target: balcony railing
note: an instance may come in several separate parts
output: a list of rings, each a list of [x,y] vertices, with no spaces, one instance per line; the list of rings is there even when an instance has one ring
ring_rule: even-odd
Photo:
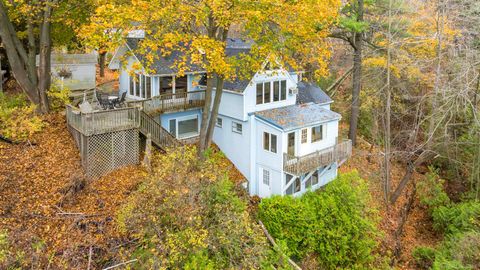
[[[352,153],[352,145],[351,140],[346,140],[331,147],[318,151],[299,157],[294,156],[284,153],[284,171],[290,174],[298,176],[308,173],[320,167],[329,165],[335,162],[341,161],[350,157]]]
[[[149,114],[153,115],[168,112],[172,112],[195,108],[199,108],[204,106],[205,102],[205,90],[201,90],[197,91],[193,91],[180,93],[172,93],[164,94],[157,96],[153,97],[149,99],[138,101],[133,101],[127,102],[131,106],[139,106],[143,107],[144,111]]]
[[[88,112],[90,113],[83,113],[79,110],[69,105],[67,107],[67,122],[70,126],[86,136],[129,129],[138,128],[139,122],[139,110],[136,108],[124,108],[111,110]]]

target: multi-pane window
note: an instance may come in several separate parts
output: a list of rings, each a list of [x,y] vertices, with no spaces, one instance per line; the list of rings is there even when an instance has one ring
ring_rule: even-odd
[[[263,184],[268,185],[270,185],[270,171],[265,169],[263,169]]]
[[[301,132],[301,143],[303,144],[307,143],[307,137],[308,129],[302,129]]]
[[[274,81],[273,84],[273,101],[275,102],[280,100],[280,82],[278,81]]]
[[[256,102],[257,106],[259,104],[263,104],[263,83],[258,83],[256,86]]]
[[[145,95],[145,98],[151,98],[151,93],[152,81],[152,77],[146,77]]]
[[[257,83],[256,88],[256,104],[263,104],[273,102],[281,101],[287,99],[287,87],[286,80],[280,80],[282,81],[265,82],[261,83]]]
[[[139,74],[135,74],[135,89],[133,95],[134,96],[138,96],[139,88],[140,90],[141,75]]]
[[[133,76],[129,76],[129,95],[133,96],[134,94],[135,84],[135,80]]]
[[[270,103],[271,101],[271,83],[269,82],[265,82],[264,85],[264,97],[263,102],[266,103]]]
[[[323,125],[319,125],[319,126],[312,127],[311,137],[311,141],[314,142],[315,142],[319,141],[323,139]]]
[[[223,125],[223,119],[219,117],[217,117],[216,122],[216,126],[221,128]]]
[[[286,100],[287,96],[287,85],[286,80],[282,80],[281,83],[281,98],[279,99],[283,100]]]
[[[277,153],[277,137],[276,135],[265,132],[264,133],[263,140],[263,145],[265,150],[275,153]]]
[[[236,122],[232,122],[232,131],[236,133],[242,134],[243,130],[243,127],[241,123]]]
[[[135,74],[134,76],[130,76],[129,89],[129,95],[132,96],[142,98],[151,98],[152,82],[152,77],[147,76],[140,74]]]

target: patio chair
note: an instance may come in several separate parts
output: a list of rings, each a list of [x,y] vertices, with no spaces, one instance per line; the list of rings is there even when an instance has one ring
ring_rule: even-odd
[[[112,105],[108,99],[108,96],[106,95],[98,95],[97,97],[100,104],[103,109],[106,110],[113,107],[113,103]]]
[[[120,98],[115,101],[115,107],[123,107],[125,104],[126,96],[126,92],[123,92]]]

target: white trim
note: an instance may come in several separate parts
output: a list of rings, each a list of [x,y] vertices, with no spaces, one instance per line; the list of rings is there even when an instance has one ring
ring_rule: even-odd
[[[272,124],[266,121],[261,118],[257,117],[253,112],[252,115],[254,115],[256,120],[257,120],[262,123],[268,125],[268,126],[273,128],[283,133],[285,133],[284,130],[275,125]]]
[[[199,135],[200,129],[200,124],[199,115],[197,114],[193,115],[182,116],[177,118],[173,118],[169,120],[169,126],[170,124],[170,120],[175,119],[176,121],[176,132],[175,137],[178,139],[186,139],[195,137]],[[192,120],[193,119],[197,119],[197,133],[193,135],[189,136],[180,137],[179,135],[179,131],[178,126],[179,126],[179,122],[184,121]]]

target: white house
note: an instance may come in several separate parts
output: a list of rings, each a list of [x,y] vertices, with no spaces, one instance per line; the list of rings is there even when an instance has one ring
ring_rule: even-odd
[[[351,142],[338,142],[338,126],[341,116],[330,110],[331,99],[319,88],[312,84],[299,81],[300,73],[280,68],[258,72],[249,80],[239,80],[225,83],[213,140],[245,177],[248,181],[248,188],[251,195],[266,197],[276,194],[300,195],[308,189],[316,189],[336,178],[338,166],[351,154]],[[108,67],[119,70],[119,92],[127,92],[127,98],[135,100],[158,98],[159,102],[168,102],[167,96],[174,100],[177,96],[198,95],[205,83],[205,72],[194,65],[184,76],[177,76],[173,64],[177,56],[174,52],[168,59],[160,57],[150,68],[157,72],[148,75],[144,70],[132,70],[132,65],[138,62],[141,67],[144,59],[136,50],[141,39],[128,38],[125,45],[119,48]],[[178,139],[189,139],[199,135],[202,108],[185,106],[183,111],[163,112],[156,115],[156,121]],[[252,43],[237,39],[228,39],[227,54],[233,56],[243,52],[248,53]]]

